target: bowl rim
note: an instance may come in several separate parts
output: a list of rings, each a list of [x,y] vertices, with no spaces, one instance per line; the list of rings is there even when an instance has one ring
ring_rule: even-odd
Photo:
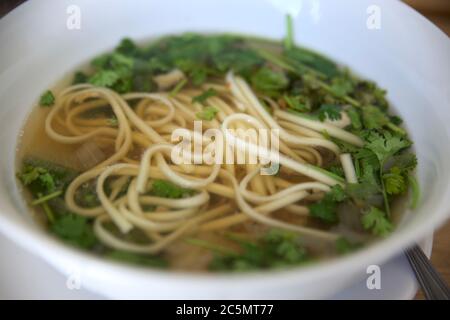
[[[75,261],[79,264],[110,271],[114,274],[126,274],[144,281],[151,281],[156,278],[171,283],[196,284],[207,284],[211,286],[219,285],[228,288],[236,287],[236,285],[245,286],[262,282],[266,285],[275,282],[280,285],[292,283],[300,277],[305,279],[314,280],[333,269],[333,273],[338,273],[343,270],[361,266],[361,261],[368,261],[381,264],[399,252],[398,248],[406,247],[412,244],[416,240],[425,236],[447,220],[450,215],[449,203],[450,195],[450,182],[441,193],[439,200],[435,207],[439,213],[434,221],[425,224],[419,229],[411,228],[394,232],[391,236],[357,252],[329,261],[317,262],[311,265],[302,266],[279,270],[259,270],[246,273],[203,273],[145,268],[132,265],[113,262],[80,250],[71,247],[42,231],[16,223],[4,215],[0,215],[0,231],[9,238],[30,252],[45,257],[64,257],[68,260]],[[437,27],[415,10],[404,3],[399,1],[399,6],[404,10],[408,10],[418,19],[424,20],[428,25],[432,26],[434,33],[439,33],[443,40],[448,39],[442,30]],[[32,5],[27,2],[22,4],[5,16],[12,20],[18,9]],[[49,263],[56,265],[56,260],[50,258]],[[450,141],[447,131],[446,140]]]

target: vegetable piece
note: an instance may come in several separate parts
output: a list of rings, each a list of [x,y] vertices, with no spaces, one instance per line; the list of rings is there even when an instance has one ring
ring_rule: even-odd
[[[351,107],[347,109],[346,112],[351,121],[351,125],[353,129],[359,130],[363,127],[362,126],[361,118],[358,112],[354,107]]]
[[[294,38],[293,25],[292,16],[288,14],[287,16],[286,14],[286,35],[284,41],[284,46],[286,50],[289,50],[293,48],[295,44],[294,42]]]
[[[282,72],[273,70],[267,67],[262,67],[256,72],[251,76],[251,82],[254,89],[263,94],[270,96],[278,96],[281,94],[281,90],[285,89],[289,84],[289,80],[286,75]]]
[[[341,111],[340,107],[336,105],[324,104],[320,107],[318,115],[319,119],[323,122],[327,119],[332,120],[340,120],[342,116],[341,115]]]
[[[192,100],[193,103],[196,102],[203,104],[211,97],[219,94],[212,88],[210,88],[206,90],[206,91],[199,95],[194,97]]]
[[[381,134],[374,132],[371,133],[367,140],[369,141],[365,147],[370,150],[376,155],[382,165],[390,157],[405,148],[411,146],[411,142],[405,138],[396,136],[387,131]]]
[[[404,193],[407,189],[407,181],[403,175],[403,173],[401,169],[397,167],[392,167],[389,171],[388,173],[383,174],[382,178],[383,178],[387,194],[394,195],[400,194]]]
[[[334,224],[338,222],[337,207],[338,204],[346,200],[347,196],[343,188],[339,185],[334,185],[331,189],[324,197],[323,199],[309,206],[310,216],[317,218],[326,223],[330,224]]]
[[[108,252],[105,256],[110,259],[115,261],[129,263],[141,266],[161,268],[167,268],[169,263],[160,256],[144,255],[137,254],[118,250],[113,250],[115,251]]]
[[[48,107],[54,105],[55,101],[55,98],[52,92],[53,91],[48,90],[41,95],[39,103],[41,107]]]
[[[19,178],[25,186],[29,186],[33,184],[38,191],[36,192],[44,193],[46,194],[52,192],[56,189],[56,185],[54,177],[50,173],[46,168],[40,167],[36,167],[29,165],[25,165],[21,173],[17,174]]]
[[[299,67],[304,71],[305,69],[301,67],[305,66],[319,73],[321,77],[331,78],[336,76],[339,74],[339,70],[336,64],[332,61],[326,58],[319,54],[307,49],[295,47],[290,50],[286,50],[284,53],[284,57],[287,58],[288,63],[293,65],[295,69]]]
[[[120,78],[119,74],[117,72],[110,70],[102,70],[92,75],[94,76],[90,77],[88,81],[93,85],[97,86],[110,87],[117,83]]]
[[[174,97],[178,92],[182,90],[182,89],[187,83],[188,82],[186,78],[183,79],[177,83],[175,87],[170,91],[169,95],[172,97]]]
[[[89,249],[93,247],[97,244],[97,240],[93,232],[92,225],[88,222],[87,218],[78,215],[70,214],[65,214],[58,219],[50,226],[50,230],[56,235],[68,243],[81,248]]]
[[[202,111],[196,113],[196,116],[198,119],[211,121],[212,120],[214,119],[219,110],[214,107],[210,106],[209,107],[205,107]]]
[[[76,84],[87,83],[88,81],[88,77],[84,72],[78,71],[77,71],[74,76],[72,84]]]
[[[162,180],[155,180],[152,184],[151,194],[158,197],[177,199],[191,196],[194,192],[193,190],[182,188],[168,181]]]
[[[291,96],[285,95],[284,94],[283,99],[286,103],[289,109],[299,112],[306,112],[311,111],[312,106],[311,105],[310,101],[301,96]]]
[[[234,234],[228,236],[239,244],[242,250],[242,254],[225,254],[221,252],[215,252],[215,257],[209,266],[210,269],[224,271],[246,271],[258,269],[279,268],[297,265],[307,262],[309,258],[305,249],[299,243],[298,236],[294,233],[273,229],[255,242],[247,240]]]
[[[370,207],[363,215],[361,219],[362,224],[364,229],[369,230],[375,235],[384,237],[388,235],[393,230],[393,226],[389,220],[387,219],[386,214],[382,211],[375,207]]]
[[[364,106],[362,109],[362,115],[365,128],[370,129],[380,129],[384,126],[388,124],[390,120],[386,114],[378,108],[374,106],[368,105],[370,106]]]
[[[351,80],[347,77],[337,77],[332,79],[331,89],[334,95],[338,97],[342,98],[350,94],[353,90],[353,84]]]
[[[337,253],[342,255],[350,253],[360,248],[361,248],[361,244],[359,243],[349,241],[347,238],[343,237],[340,238],[335,241],[335,246]]]

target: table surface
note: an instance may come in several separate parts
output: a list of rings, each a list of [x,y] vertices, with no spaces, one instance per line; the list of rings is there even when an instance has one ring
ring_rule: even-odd
[[[404,0],[409,4],[414,7],[434,23],[450,36],[450,0]],[[433,251],[431,259],[432,263],[443,276],[449,284],[450,282],[450,256],[449,252],[450,242],[450,222],[448,222],[437,231],[436,230],[433,246]],[[0,3],[0,17],[1,17],[8,12],[24,1],[25,0],[2,0]],[[425,299],[423,294],[420,290],[416,296],[416,299]]]

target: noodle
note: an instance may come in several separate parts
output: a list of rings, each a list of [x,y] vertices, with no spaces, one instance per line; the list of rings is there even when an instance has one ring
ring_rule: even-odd
[[[166,158],[175,146],[165,135],[177,129],[183,129],[194,135],[199,133],[192,131],[192,124],[201,106],[191,100],[199,94],[199,90],[183,89],[171,97],[163,93],[129,93],[121,96],[110,89],[76,85],[66,89],[58,96],[57,104],[48,115],[45,124],[45,129],[49,137],[63,144],[79,143],[94,138],[114,138],[114,152],[111,156],[72,181],[65,194],[65,201],[69,210],[77,214],[96,218],[94,230],[96,235],[105,245],[126,251],[154,253],[162,250],[175,240],[190,230],[217,230],[240,224],[250,219],[265,225],[290,230],[323,241],[334,241],[338,235],[270,217],[271,213],[284,208],[296,214],[304,215],[309,210],[298,203],[310,197],[312,191],[329,192],[329,186],[341,183],[317,170],[307,164],[322,166],[323,160],[319,148],[325,148],[338,155],[340,148],[315,131],[325,126],[328,132],[344,138],[351,143],[360,144],[357,139],[339,129],[330,130],[330,125],[293,120],[278,108],[276,102],[270,99],[270,103],[276,108],[275,115],[281,118],[279,122],[265,111],[245,80],[228,72],[225,83],[207,83],[203,88],[216,88],[220,94],[210,99],[219,111],[216,120],[209,122],[204,129],[213,128],[222,130],[228,143],[231,138],[236,142],[236,151],[245,157],[255,152],[255,140],[244,141],[242,136],[233,136],[227,132],[229,128],[280,129],[280,154],[278,159],[272,150],[263,150],[267,158],[280,164],[306,180],[302,183],[293,183],[279,176],[259,176],[261,167],[257,165],[234,165],[229,163],[197,166],[184,164],[169,164]],[[149,181],[156,178],[164,178],[179,186],[197,190],[195,195],[178,200],[147,196]],[[135,228],[145,231],[155,243],[145,246],[134,244],[118,238],[104,228],[103,224],[110,221],[124,234]],[[96,181],[100,207],[86,208],[76,203],[75,195],[80,186],[90,181]],[[117,128],[110,128],[106,119],[84,120],[80,114],[110,105],[117,120]],[[137,147],[147,147],[139,162],[128,157],[129,153]],[[53,125],[57,118],[67,125],[69,135],[58,133]],[[224,205],[215,206],[209,201],[212,194],[227,199]],[[105,181],[115,177],[111,195],[105,194]],[[119,192],[130,179],[127,195],[119,197]],[[219,150],[214,159],[224,159],[226,150]],[[146,212],[142,206],[154,205],[159,210]],[[136,100],[134,109],[127,103]],[[236,171],[245,173],[237,178]],[[208,143],[200,136],[203,145]],[[239,208],[236,212],[233,203]],[[258,205],[253,208],[249,203]],[[243,110],[249,114],[240,114]]]

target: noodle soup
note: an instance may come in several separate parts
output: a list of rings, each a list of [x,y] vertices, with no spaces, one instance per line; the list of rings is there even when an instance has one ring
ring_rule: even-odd
[[[395,228],[393,205],[412,190],[412,207],[417,200],[417,184],[414,177],[416,158],[408,149],[412,144],[401,124],[401,119],[391,114],[385,92],[374,83],[357,77],[328,58],[304,48],[295,46],[289,36],[283,43],[231,35],[184,34],[162,38],[146,46],[138,46],[129,39],[124,39],[114,51],[95,58],[83,72],[76,72],[70,84],[45,92],[24,126],[18,154],[18,179],[24,187],[24,195],[37,218],[52,234],[69,244],[92,252],[109,259],[153,267],[189,270],[242,271],[296,266],[349,253],[390,234]],[[182,157],[173,157],[181,152],[185,152]]]

